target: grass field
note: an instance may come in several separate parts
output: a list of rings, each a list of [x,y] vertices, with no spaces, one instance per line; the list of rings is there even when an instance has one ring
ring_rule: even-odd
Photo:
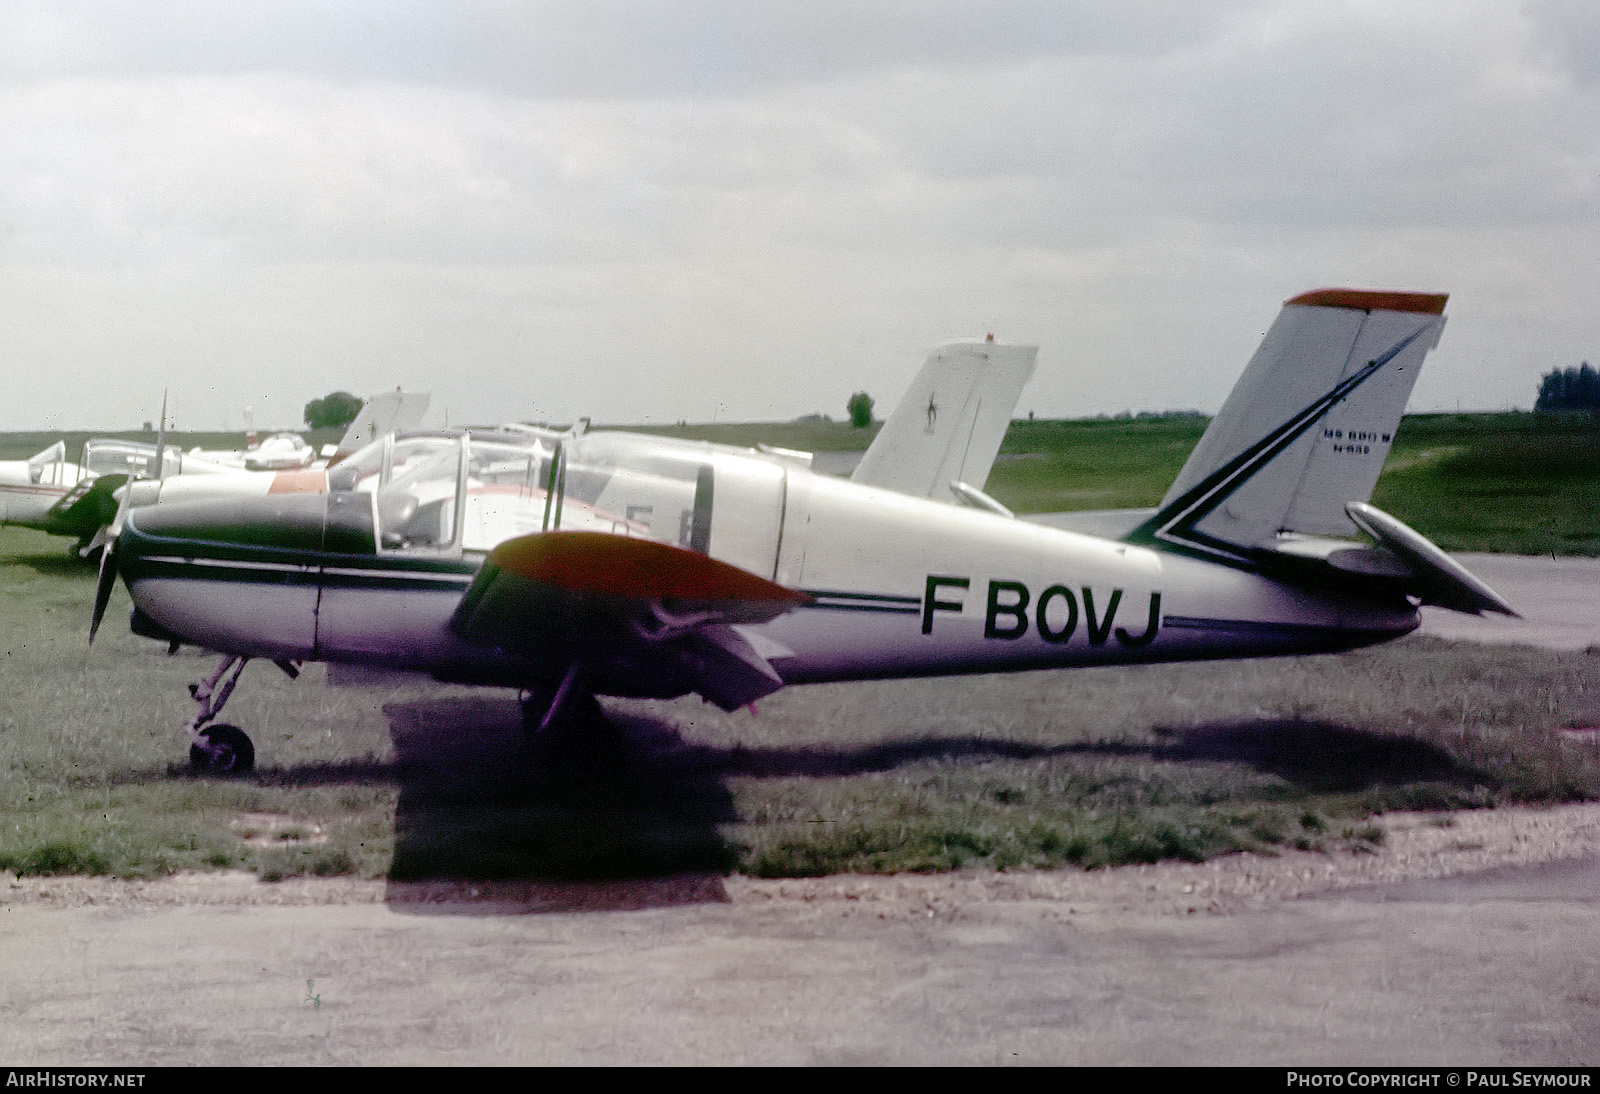
[[[268,664],[253,663],[226,714],[256,738],[259,770],[236,782],[192,777],[179,727],[192,711],[184,687],[210,669],[212,658],[133,637],[118,623],[128,604],[121,590],[92,652],[83,642],[93,579],[52,539],[23,529],[0,529],[0,691],[0,870],[150,875],[191,868],[246,868],[269,878],[308,873],[408,876],[619,876],[704,868],[773,875],[1190,860],[1244,848],[1358,849],[1377,835],[1366,819],[1378,810],[1593,798],[1600,793],[1600,746],[1562,729],[1600,725],[1600,655],[1460,646],[1413,638],[1366,652],[1285,660],[1098,669],[791,689],[731,716],[694,701],[612,704],[614,729],[572,746],[530,746],[510,693],[426,685],[378,690],[329,689],[315,665],[293,683]]]

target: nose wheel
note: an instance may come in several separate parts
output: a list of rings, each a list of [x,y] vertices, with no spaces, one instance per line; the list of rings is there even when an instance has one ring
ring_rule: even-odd
[[[230,696],[249,658],[231,655],[223,657],[213,672],[203,681],[190,687],[191,695],[200,707],[195,716],[184,728],[191,741],[189,756],[192,770],[197,774],[228,777],[246,774],[254,767],[254,748],[249,736],[236,726],[225,724],[206,725],[218,715]]]
[[[229,724],[215,724],[197,732],[198,741],[191,745],[189,755],[191,767],[196,773],[227,777],[246,774],[253,769],[255,756],[253,744],[249,736],[237,727]]]

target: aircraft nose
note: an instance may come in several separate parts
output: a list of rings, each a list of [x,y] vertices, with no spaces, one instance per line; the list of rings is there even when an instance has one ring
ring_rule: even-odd
[[[224,652],[299,659],[314,651],[318,598],[324,553],[327,500],[322,494],[167,503],[129,511],[118,543],[117,564],[135,605],[132,627],[136,633]]]
[[[327,508],[326,495],[299,495],[216,499],[192,502],[171,502],[129,512],[123,535],[130,538],[129,548],[140,554],[182,544],[192,549],[209,545],[219,550],[238,549],[314,552],[323,550]]]

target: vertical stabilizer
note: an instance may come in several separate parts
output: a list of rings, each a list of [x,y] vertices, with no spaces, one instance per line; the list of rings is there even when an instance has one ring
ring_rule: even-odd
[[[1356,531],[1346,512],[1346,504],[1370,499],[1424,357],[1439,341],[1446,295],[1336,289],[1311,292],[1289,300],[1164,499],[1160,510],[1129,538],[1219,554],[1271,544],[1281,531],[1348,536]]]
[[[1037,347],[1003,344],[990,340],[953,342],[932,351],[902,401],[890,415],[852,475],[853,481],[944,501],[954,501],[950,483],[960,482],[981,488],[986,481],[1020,395],[1035,367]]]
[[[352,421],[337,447],[338,454],[347,454],[388,433],[414,429],[419,424],[429,405],[430,397],[427,393],[404,393],[397,389],[392,392],[384,392],[368,398],[356,418]]]

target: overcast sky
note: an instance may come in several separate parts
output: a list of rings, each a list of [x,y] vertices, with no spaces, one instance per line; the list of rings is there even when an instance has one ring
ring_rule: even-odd
[[[304,402],[332,391],[430,390],[435,423],[591,417],[610,422],[785,419],[816,410],[842,418],[849,393],[866,388],[886,412],[934,344],[984,334],[1041,345],[1038,371],[1018,410],[1051,417],[1165,408],[1216,410],[1285,297],[1327,285],[1450,292],[1449,323],[1413,394],[1412,409],[1529,407],[1542,372],[1600,358],[1600,5],[1588,0],[983,0],[974,3],[688,0],[505,2],[0,0],[0,429],[129,428],[154,417],[167,388],[181,429],[299,424]]]

